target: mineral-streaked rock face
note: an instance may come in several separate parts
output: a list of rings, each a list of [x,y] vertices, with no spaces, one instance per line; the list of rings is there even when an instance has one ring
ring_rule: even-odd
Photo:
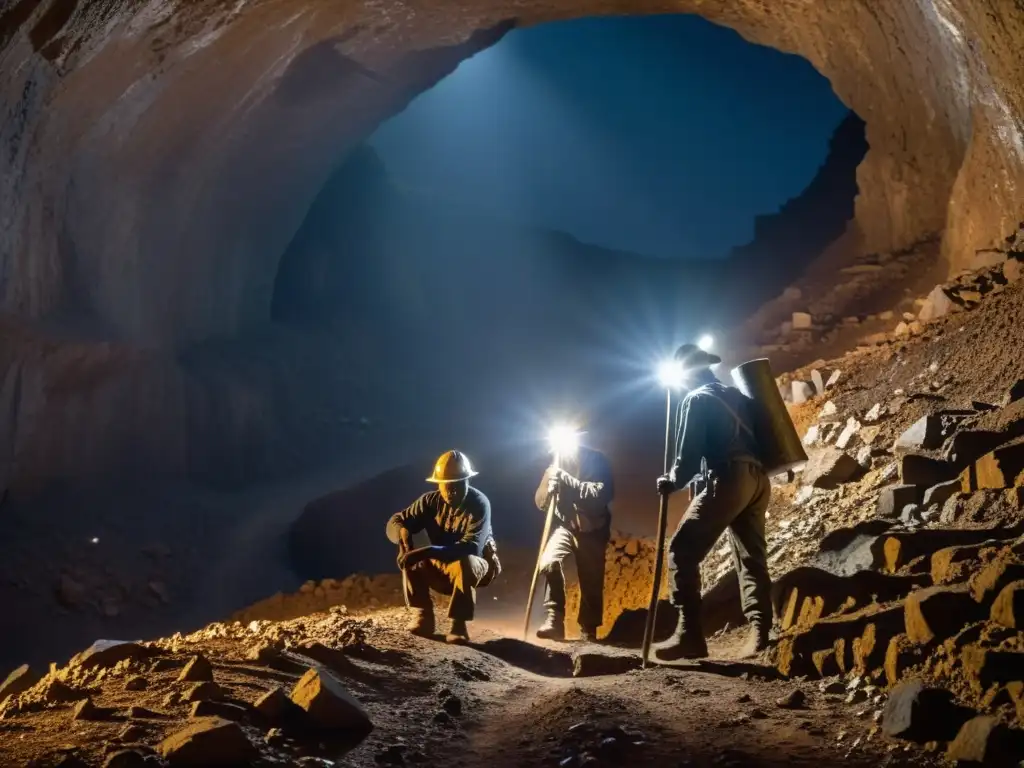
[[[957,263],[1009,232],[1024,213],[1024,76],[1019,67],[1019,42],[1024,34],[1024,10],[1002,0],[816,1],[699,0],[592,3],[581,0],[513,3],[502,0],[472,0],[456,8],[380,3],[153,1],[39,3],[19,0],[0,15],[0,91],[3,95],[0,207],[5,211],[0,249],[2,308],[38,317],[70,303],[96,312],[104,328],[119,337],[148,342],[181,342],[234,333],[266,320],[278,260],[331,169],[349,147],[468,55],[495,42],[510,26],[603,12],[696,12],[756,42],[804,56],[830,79],[838,95],[866,121],[871,150],[860,168],[857,216],[869,250],[895,250],[946,228],[946,253]]]
[[[313,0],[173,2],[169,0],[13,0],[0,13],[0,311],[94,339],[169,348],[248,333],[267,324],[278,262],[318,192],[349,148],[469,55],[496,42],[510,27],[600,13],[694,12],[735,29],[749,40],[804,56],[830,79],[838,95],[866,121],[870,151],[858,171],[857,219],[868,251],[894,250],[944,231],[944,251],[954,266],[968,261],[977,249],[993,246],[1024,217],[1024,75],[1019,68],[1019,42],[1024,36],[1024,9],[1004,0],[849,0],[685,0],[517,2],[474,0],[458,4],[326,3]],[[141,420],[203,399],[218,414],[218,397],[241,409],[238,397],[197,385],[190,369],[110,349],[106,353],[32,340],[0,377],[0,422],[15,421],[0,440],[0,473],[8,473],[14,435],[36,429],[57,381],[79,380],[82,360],[99,382],[115,365],[132,371],[95,394],[96,400],[129,401]],[[84,435],[102,433],[109,408],[86,397],[74,412]],[[173,445],[187,419],[164,419]],[[218,417],[245,422],[245,413]]]

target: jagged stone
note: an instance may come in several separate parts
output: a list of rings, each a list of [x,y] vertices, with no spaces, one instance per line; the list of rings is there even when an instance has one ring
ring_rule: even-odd
[[[1024,581],[1015,581],[1006,585],[998,594],[992,605],[990,615],[991,620],[1003,626],[1013,629],[1024,629]]]
[[[1008,557],[1000,557],[986,565],[971,577],[970,586],[974,598],[978,603],[990,604],[1004,587],[1015,581],[1024,580],[1024,564]]]
[[[17,696],[35,685],[43,679],[43,675],[26,664],[12,671],[0,686],[0,701],[2,701],[8,696]]]
[[[217,718],[210,718],[198,721],[164,739],[157,747],[159,754],[174,766],[181,765],[204,766],[226,766],[247,764],[257,758],[259,753],[237,723]]]
[[[224,699],[224,691],[218,684],[211,681],[204,681],[193,685],[185,694],[183,698],[184,702],[209,701],[216,701]]]
[[[953,304],[945,292],[942,286],[938,285],[931,291],[925,299],[918,314],[918,319],[923,322],[931,321],[944,316],[952,310]]]
[[[950,692],[942,689],[926,687],[921,681],[915,680],[899,684],[890,693],[883,710],[881,725],[883,732],[888,736],[923,743],[930,741],[946,741],[955,737],[961,726],[972,714],[970,710],[956,705]]]
[[[92,646],[78,654],[70,660],[70,665],[85,669],[110,668],[125,660],[138,661],[147,660],[160,653],[158,649],[146,647],[135,642],[111,640],[97,640]]]
[[[858,435],[862,425],[859,421],[852,417],[849,417],[835,444],[836,448],[843,450],[851,446],[851,444]]]
[[[795,626],[805,627],[822,617],[842,608],[850,609],[863,607],[873,601],[887,602],[904,596],[917,587],[923,586],[927,580],[921,576],[891,576],[868,570],[860,571],[848,576],[839,576],[816,567],[802,566],[785,574],[774,582],[772,588],[772,598],[783,632]]]
[[[985,613],[984,608],[975,601],[966,585],[928,587],[911,593],[905,601],[905,624],[906,634],[911,641],[921,645],[925,645],[941,641],[956,634],[964,625],[983,617]]]
[[[177,678],[178,682],[200,682],[213,681],[213,669],[211,664],[202,654],[198,654],[190,659]]]
[[[1003,265],[1002,272],[1005,279],[1011,284],[1019,281],[1024,271],[1024,262],[1016,258],[1006,259]]]
[[[614,655],[595,653],[585,653],[573,652],[572,657],[572,677],[585,677],[623,674],[630,671],[641,668],[640,659],[632,655]]]
[[[817,672],[813,657],[815,652],[834,649],[836,663],[843,672],[848,672],[875,655],[878,648],[881,654],[891,638],[903,630],[903,609],[902,605],[888,606],[872,604],[852,613],[819,620],[810,626],[785,635],[780,639],[776,652],[776,665],[781,673],[788,676],[813,675]],[[861,641],[855,649],[855,640]]]
[[[934,450],[940,448],[945,440],[963,420],[975,414],[971,411],[958,411],[946,410],[924,416],[899,436],[895,447],[913,450]]]
[[[1007,538],[1016,535],[1015,531],[1008,529],[1002,532],[991,529],[940,529],[927,529],[910,532],[893,532],[880,536],[872,542],[871,546],[875,567],[894,573],[910,562],[922,556],[928,556],[941,549],[949,547],[978,544],[1005,533]]]
[[[887,681],[890,686],[897,684],[902,678],[906,670],[924,661],[925,657],[922,647],[912,642],[904,632],[891,638],[887,648],[883,667]]]
[[[1000,489],[1024,485],[1024,440],[998,448],[983,456],[974,463],[971,478],[971,490],[988,489]]]
[[[831,448],[825,448],[813,455],[803,471],[803,480],[805,484],[818,488],[831,489],[836,488],[853,478],[861,469],[855,459],[845,452]]]
[[[98,707],[92,702],[91,698],[85,698],[77,703],[73,709],[72,719],[76,721],[101,721],[110,719],[112,711],[106,708]]]
[[[947,758],[952,762],[985,765],[1015,765],[1024,758],[1024,735],[1019,731],[1011,729],[1000,723],[996,717],[984,715],[975,717],[965,722],[947,749]]]
[[[825,380],[820,370],[814,368],[811,372],[811,381],[817,394],[820,395],[824,393],[825,389]]]
[[[1013,385],[1011,387],[1003,398],[1002,403],[1005,406],[1024,398],[1024,379],[1020,379]],[[1019,264],[1022,262],[1016,262]]]
[[[883,518],[892,518],[899,517],[900,513],[907,505],[916,504],[920,499],[920,489],[914,485],[890,485],[880,491],[876,504],[876,516]]]
[[[901,456],[899,463],[899,476],[901,484],[919,486],[927,488],[954,479],[957,474],[956,468],[944,461],[912,453],[908,453]]]
[[[132,723],[125,726],[118,735],[118,741],[131,743],[143,741],[147,737],[148,733],[146,728],[137,724]]]
[[[980,543],[960,546],[947,547],[933,552],[930,559],[930,573],[933,584],[938,585],[959,581],[963,570],[957,566],[961,564],[976,560],[982,549],[998,543],[994,540],[988,539]]]
[[[149,686],[148,678],[138,675],[127,679],[124,687],[126,691],[139,691],[146,690]]]
[[[927,489],[924,494],[922,502],[922,506],[927,508],[933,505],[943,506],[948,499],[961,492],[961,488],[962,484],[960,479],[953,479],[933,486]]]
[[[795,380],[791,383],[791,394],[792,402],[797,405],[803,404],[814,397],[814,390],[812,385],[808,382]]]
[[[199,700],[194,702],[190,711],[190,716],[193,718],[212,717],[210,716],[220,717],[227,720],[238,721],[244,721],[247,714],[246,709],[238,705],[221,701]]]
[[[359,703],[332,674],[323,669],[309,669],[294,687],[290,697],[292,701],[306,712],[312,721],[322,728],[366,732],[372,729],[372,724],[367,713]]]
[[[975,691],[980,694],[996,684],[1002,685],[1011,682],[1024,682],[1024,651],[1003,650],[986,647],[974,641],[961,648],[961,664],[965,674]]]
[[[253,705],[254,709],[267,721],[271,723],[279,723],[292,718],[300,711],[296,704],[288,697],[280,687],[275,687],[258,698]]]

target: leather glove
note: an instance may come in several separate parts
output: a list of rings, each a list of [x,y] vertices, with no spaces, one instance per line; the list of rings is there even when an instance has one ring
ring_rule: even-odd
[[[676,488],[674,480],[670,472],[670,474],[660,476],[657,480],[657,490],[660,495],[669,495],[676,490]]]

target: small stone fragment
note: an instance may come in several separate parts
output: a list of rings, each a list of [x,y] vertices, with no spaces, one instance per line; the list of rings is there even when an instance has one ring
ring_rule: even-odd
[[[776,700],[776,704],[779,708],[788,709],[803,709],[806,705],[806,696],[801,689],[796,688],[785,696]]]
[[[280,687],[275,687],[258,698],[254,703],[254,709],[269,722],[278,723],[282,721],[298,710],[297,706],[292,702]]]
[[[90,698],[86,698],[77,703],[73,709],[73,720],[80,721],[92,721],[105,719],[106,713],[102,710],[94,705]]]
[[[937,688],[927,688],[919,679],[899,684],[892,690],[883,710],[882,729],[887,736],[924,743],[933,740],[949,740],[955,737],[961,725],[970,715],[969,711],[956,705],[950,692]]]
[[[370,732],[372,724],[367,713],[361,705],[343,686],[338,680],[325,670],[310,668],[295,686],[290,697],[292,701],[307,712],[313,722],[324,728]]]
[[[217,718],[210,718],[199,721],[168,737],[158,745],[157,752],[173,765],[216,766],[245,765],[258,758],[259,753],[238,724]]]
[[[136,675],[127,679],[124,688],[128,691],[141,691],[145,690],[149,687],[149,683],[148,679],[140,675]]]
[[[222,688],[214,682],[207,681],[195,684],[183,697],[185,702],[192,702],[204,700],[213,701],[222,699],[224,695]]]
[[[203,655],[199,654],[190,659],[177,678],[178,682],[198,682],[213,681],[213,672],[212,665]]]
[[[137,724],[127,724],[118,735],[118,739],[123,742],[132,743],[140,742],[146,739],[148,732],[146,728]]]
[[[1024,735],[1020,731],[1012,730],[1001,724],[994,716],[979,716],[965,722],[948,748],[947,758],[953,762],[989,765],[1016,765],[1024,756]]]
[[[79,667],[83,669],[105,669],[110,668],[123,661],[142,661],[158,655],[159,651],[153,648],[146,647],[134,642],[111,640],[97,640],[89,648],[72,658],[69,665]]]

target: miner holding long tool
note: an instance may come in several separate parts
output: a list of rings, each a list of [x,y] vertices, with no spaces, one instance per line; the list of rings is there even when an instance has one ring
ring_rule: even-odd
[[[563,564],[571,555],[575,560],[580,589],[579,621],[581,640],[593,641],[603,620],[603,592],[606,548],[610,537],[611,516],[609,507],[614,495],[613,478],[608,460],[601,452],[578,443],[581,434],[563,427],[551,433],[552,451],[559,459],[544,472],[535,495],[536,506],[543,511],[553,510],[553,523],[550,535],[543,543],[537,569],[545,578],[545,621],[536,633],[538,638],[560,640],[565,639],[565,592]]]
[[[677,627],[671,638],[654,649],[657,659],[664,661],[707,657],[708,650],[701,624],[701,584],[699,566],[722,533],[728,529],[731,549],[739,580],[743,611],[752,629],[742,655],[754,655],[768,647],[772,618],[764,520],[772,486],[761,459],[763,452],[755,434],[754,402],[737,388],[724,385],[709,368],[722,359],[688,343],[675,352],[681,388],[688,391],[680,404],[676,420],[675,459],[670,471],[657,479],[657,491],[664,497],[687,484],[698,491],[672,537],[668,547],[672,605],[679,610]]]
[[[452,623],[445,640],[455,644],[469,642],[467,622],[473,620],[477,588],[488,585],[501,571],[491,527],[491,510],[488,498],[468,481],[477,474],[465,453],[453,450],[439,457],[427,482],[437,484],[437,490],[425,494],[409,507],[391,517],[386,530],[389,540],[399,546],[398,566],[402,570],[406,601],[415,614],[408,631],[428,637],[436,631],[430,589],[450,596],[448,615]],[[412,535],[422,531],[426,533],[430,543],[420,548],[412,548]]]

